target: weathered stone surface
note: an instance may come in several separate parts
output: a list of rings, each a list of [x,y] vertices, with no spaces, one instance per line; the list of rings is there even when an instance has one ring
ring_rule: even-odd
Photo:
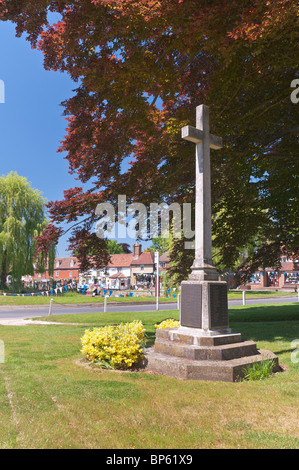
[[[238,343],[242,341],[242,337],[240,333],[227,333],[222,335],[208,336],[201,335],[199,331],[195,328],[183,328],[179,327],[181,328],[157,329],[156,338],[167,339],[171,341],[177,341],[188,344],[193,344],[201,346],[217,346],[227,344]]]
[[[249,341],[241,343],[237,343],[232,345],[210,346],[183,345],[177,342],[159,340],[155,342],[154,350],[158,352],[179,357],[184,357],[196,360],[228,360],[245,356],[249,356],[257,354],[257,350],[256,345],[253,341]]]
[[[274,360],[276,372],[280,369],[277,356],[270,351],[258,350],[254,341],[242,341],[240,334],[229,334],[216,336],[212,337],[198,336],[195,328],[193,336],[191,333],[181,334],[181,328],[173,328],[171,329],[158,329],[156,340],[154,347],[149,349],[147,353],[147,369],[152,372],[185,380],[198,380],[227,381],[232,382],[240,380],[244,374],[244,369],[247,365],[262,361],[265,358]]]
[[[218,280],[217,271],[212,263],[211,208],[211,189],[210,166],[210,148],[217,150],[222,149],[222,139],[210,133],[209,107],[201,105],[196,107],[196,128],[189,126],[182,127],[182,138],[196,144],[195,170],[196,186],[195,232],[195,259],[192,268],[190,279],[199,280]]]
[[[152,348],[147,352],[148,368],[151,372],[184,380],[203,380],[214,381],[235,382],[241,380],[244,375],[244,368],[248,365],[261,361],[266,358],[274,360],[275,364],[274,373],[280,370],[277,357],[269,351],[259,350],[257,355],[224,361],[202,360],[193,360],[185,358],[172,356],[159,353]]]

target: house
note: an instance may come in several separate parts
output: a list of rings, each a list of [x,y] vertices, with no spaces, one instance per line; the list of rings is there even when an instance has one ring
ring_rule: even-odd
[[[295,291],[299,289],[299,260],[296,255],[287,258],[286,255],[282,254],[280,260],[280,268],[276,269],[272,267],[260,268],[255,272],[251,276],[249,283],[246,283],[246,287],[241,286],[242,289],[258,290],[267,289],[276,289],[288,291]],[[235,288],[236,286],[235,278],[233,273],[231,273],[228,282],[229,288]]]
[[[57,281],[58,280],[79,280],[79,274],[80,266],[79,262],[76,257],[70,257],[66,258],[56,258],[54,261],[54,268],[53,279]]]
[[[281,266],[279,270],[275,270],[274,268],[267,268],[263,269],[261,268],[256,272],[253,275],[250,282],[250,286],[251,290],[257,290],[261,288],[280,288],[280,289],[293,291],[299,288],[299,259],[288,258],[282,255],[281,260]]]
[[[126,289],[129,287],[131,276],[131,263],[133,258],[133,254],[129,253],[123,254],[113,254],[110,256],[110,260],[107,267],[97,270],[98,281],[101,285],[103,287],[121,289]]]
[[[130,286],[148,288],[154,287],[155,283],[156,269],[153,252],[142,252],[142,245],[138,242],[133,245],[133,253],[114,254],[110,255],[110,260],[107,266],[99,269],[93,268],[85,273],[80,273],[80,267],[79,262],[76,257],[62,258],[56,258],[54,262],[54,267],[53,280],[65,284],[73,279],[83,285],[89,285],[98,284],[103,288],[120,290],[129,288]],[[30,283],[40,281],[45,283],[50,281],[48,270],[44,273],[35,273],[34,276],[26,276],[23,278],[25,282]],[[159,270],[161,274],[167,269],[168,263],[168,254],[166,253],[159,258],[160,264]]]
[[[124,290],[129,288],[129,279],[123,274],[119,273],[115,273],[108,278],[108,283],[106,287],[109,288],[120,290]]]
[[[104,287],[126,289],[131,285],[133,287],[138,286],[149,287],[154,285],[154,254],[147,252],[142,253],[142,246],[138,242],[133,245],[133,253],[127,254],[115,254],[111,255],[110,261],[106,267],[98,271],[98,277],[100,284]]]
[[[165,273],[167,270],[169,266],[169,256],[168,252],[166,252],[159,256],[159,270],[161,273]]]
[[[90,284],[97,283],[103,288],[128,289],[130,286],[135,287],[152,287],[154,284],[155,271],[154,258],[154,253],[146,252],[142,253],[142,246],[138,242],[133,245],[133,253],[114,254],[110,255],[110,260],[107,266],[97,270],[95,269],[91,270],[86,274],[81,276],[82,283]]]
[[[141,252],[142,246],[137,242],[133,247],[133,258],[131,264],[131,286],[138,286],[150,287],[154,286],[155,271],[154,254],[153,252]]]
[[[76,257],[67,257],[65,258],[55,258],[54,263],[54,267],[53,280],[59,282],[63,281],[63,285],[70,281],[79,281],[79,263]],[[47,283],[53,277],[49,275],[48,269],[43,273],[35,272],[33,276],[26,275],[22,278],[25,283],[29,284],[33,282],[38,282]],[[35,263],[32,267],[36,268]]]

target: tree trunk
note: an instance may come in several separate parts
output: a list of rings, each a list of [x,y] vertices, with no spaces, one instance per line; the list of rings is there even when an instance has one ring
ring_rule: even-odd
[[[5,251],[3,255],[2,265],[1,268],[1,272],[0,285],[1,289],[4,289],[6,287],[7,269],[7,252]]]

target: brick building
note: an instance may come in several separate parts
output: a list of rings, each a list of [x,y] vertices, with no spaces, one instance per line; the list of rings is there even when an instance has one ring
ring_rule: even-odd
[[[255,273],[253,275],[251,279],[250,286],[251,290],[257,290],[261,288],[277,288],[285,290],[295,290],[299,288],[299,259],[288,258],[282,255],[281,260],[281,267],[278,271],[273,268],[267,268],[263,269],[261,268]]]
[[[150,252],[142,252],[142,246],[137,241],[133,246],[133,253],[115,254],[110,255],[110,260],[107,266],[99,269],[94,268],[80,275],[80,283],[90,285],[96,283],[104,287],[125,289],[129,287],[142,286],[149,288],[154,286],[155,278],[155,272],[154,253]]]
[[[54,267],[53,280],[59,282],[63,281],[62,283],[64,284],[70,281],[79,281],[79,263],[76,257],[68,257],[66,258],[56,258],[54,261]],[[45,283],[49,282],[51,278],[47,269],[44,273],[39,273],[35,272],[33,276],[23,276],[23,280],[25,283],[36,282],[41,282]],[[36,267],[34,264],[34,268]]]

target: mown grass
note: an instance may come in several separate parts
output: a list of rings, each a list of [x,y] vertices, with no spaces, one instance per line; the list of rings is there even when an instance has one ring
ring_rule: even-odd
[[[286,297],[292,296],[296,297],[297,293],[296,292],[276,291],[268,291],[262,290],[264,291],[245,291],[246,297],[247,298],[259,298],[280,297]],[[243,291],[241,290],[230,290],[228,293],[228,298],[232,300],[235,299],[241,299],[243,295]]]
[[[74,292],[69,292],[61,294],[49,296],[30,296],[24,295],[24,297],[20,296],[11,296],[13,295],[0,296],[0,305],[49,305],[51,297],[56,304],[95,304],[104,304],[104,297],[88,295],[84,295]],[[157,298],[144,296],[137,297],[136,294],[132,297],[107,297],[107,302],[110,303],[139,302],[150,302],[155,303]],[[171,297],[160,297],[159,302],[176,302],[178,299]]]
[[[8,295],[0,295],[0,305],[48,305],[50,301],[50,297],[54,299],[54,303],[59,304],[69,304],[104,303],[104,297],[88,295],[83,295],[76,292],[66,292],[66,293],[50,296],[35,295],[35,296],[22,295],[18,296]],[[139,302],[156,302],[156,297],[142,296],[137,296],[137,292],[134,292],[132,297],[108,297],[107,299],[108,303]],[[255,298],[285,296],[297,296],[297,294],[292,292],[281,292],[259,291],[246,291],[246,299]],[[228,294],[228,300],[242,299],[242,291],[230,291]],[[172,296],[168,297],[160,297],[159,302],[177,302],[177,298]]]
[[[145,324],[150,345],[154,342],[156,323],[168,317],[178,318],[178,311],[93,314],[75,315],[78,326],[68,323],[61,325],[0,326],[0,339],[5,343],[5,363],[0,365],[0,448],[34,448],[51,449],[55,448],[156,449],[245,448],[299,448],[298,411],[298,364],[291,361],[292,341],[299,337],[298,307],[289,304],[278,306],[273,318],[269,322],[269,311],[262,305],[259,315],[266,315],[258,321],[249,321],[247,316],[255,307],[247,306],[230,309],[232,330],[242,334],[243,339],[251,339],[257,342],[259,348],[269,349],[278,355],[280,363],[284,364],[287,370],[262,381],[231,383],[199,381],[182,381],[141,371],[110,371],[87,366],[82,360],[80,350],[80,339],[88,326],[139,319]],[[72,321],[69,315],[63,315],[63,321]]]

